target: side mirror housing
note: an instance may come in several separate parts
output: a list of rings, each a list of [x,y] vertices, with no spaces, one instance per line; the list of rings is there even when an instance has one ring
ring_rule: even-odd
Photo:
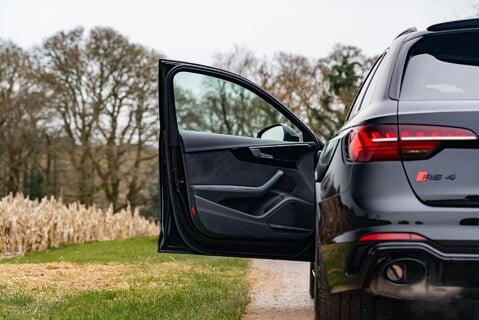
[[[274,124],[274,125],[267,127],[263,129],[257,134],[257,138],[271,140],[282,141],[295,142],[299,142],[300,138],[298,134],[290,127],[284,124]]]

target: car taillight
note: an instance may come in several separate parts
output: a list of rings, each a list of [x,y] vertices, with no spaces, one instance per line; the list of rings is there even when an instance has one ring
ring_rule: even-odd
[[[349,161],[356,162],[390,161],[401,160],[415,160],[428,158],[440,147],[443,142],[471,140],[476,140],[477,136],[472,132],[466,129],[449,127],[418,125],[369,125],[365,126],[359,126],[352,129],[349,135],[348,146]]]
[[[352,129],[349,135],[348,153],[350,161],[357,162],[363,162],[380,161],[395,160],[399,159],[398,130],[396,125],[379,125],[377,126],[360,126]]]

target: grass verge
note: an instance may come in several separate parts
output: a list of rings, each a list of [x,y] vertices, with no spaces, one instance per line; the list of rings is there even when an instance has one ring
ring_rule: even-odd
[[[246,276],[248,263],[246,259],[159,254],[155,252],[157,238],[152,237],[71,245],[46,251],[30,253],[23,257],[4,260],[0,262],[0,319],[240,319],[248,300],[247,295],[248,286]]]

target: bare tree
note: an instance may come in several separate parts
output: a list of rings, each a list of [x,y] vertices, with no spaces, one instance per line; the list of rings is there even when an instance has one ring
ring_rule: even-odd
[[[337,44],[329,55],[320,59],[312,59],[301,55],[278,52],[270,59],[265,58],[259,59],[250,51],[241,47],[235,47],[232,52],[215,55],[215,65],[243,75],[253,80],[284,103],[314,130],[319,137],[327,139],[333,135],[342,123],[359,87],[361,80],[376,58],[366,58],[358,47]]]
[[[45,90],[51,105],[57,112],[59,120],[63,125],[63,131],[67,142],[65,151],[68,153],[73,169],[77,174],[77,179],[73,182],[77,187],[77,196],[80,201],[86,204],[93,204],[94,184],[93,166],[91,161],[93,129],[95,120],[98,116],[98,105],[92,102],[87,92],[89,78],[87,74],[87,58],[83,49],[84,44],[82,39],[83,29],[78,28],[68,32],[59,32],[45,41],[42,48],[37,52],[40,61],[39,78],[45,86]]]
[[[0,40],[0,87],[0,138],[2,142],[0,147],[2,167],[4,174],[3,194],[14,193],[21,191],[29,193],[29,184],[32,174],[37,174],[39,157],[38,155],[41,136],[41,123],[45,116],[42,108],[44,101],[42,93],[32,80],[32,57],[12,42]]]
[[[250,50],[245,47],[235,45],[232,51],[224,53],[222,52],[218,52],[213,55],[213,65],[230,71],[252,80],[258,80],[258,75],[257,73],[261,66],[262,61],[256,56],[254,52]]]
[[[78,198],[84,203],[92,205],[95,193],[99,190],[103,191],[106,199],[117,210],[125,206],[128,200],[134,205],[140,201],[139,194],[146,180],[151,178],[151,171],[157,170],[154,161],[157,156],[153,143],[157,130],[156,89],[156,67],[159,54],[132,43],[126,38],[112,29],[98,27],[91,30],[85,38],[82,27],[66,32],[60,32],[46,40],[38,51],[39,59],[41,63],[40,78],[62,125],[68,145],[67,149],[73,169],[77,172]],[[126,195],[120,200],[120,194]]]
[[[278,52],[273,59],[270,68],[270,72],[262,72],[263,76],[261,82],[264,87],[275,95],[280,100],[287,105],[304,121],[314,130],[318,127],[318,123],[319,119],[315,117],[314,110],[319,108],[318,101],[322,92],[322,75],[314,60],[305,57],[301,55]],[[263,66],[263,70],[267,69]]]
[[[158,132],[157,105],[157,85],[156,81],[157,63],[160,55],[141,46],[129,43],[127,39],[112,29],[104,28],[96,28],[91,31],[87,44],[87,54],[90,64],[97,65],[91,69],[98,71],[92,77],[91,90],[98,105],[99,115],[95,120],[95,133],[97,133],[97,146],[92,156],[93,164],[101,182],[101,187],[109,203],[113,204],[115,211],[129,204],[136,205],[142,202],[140,195],[145,183],[156,169],[155,160],[158,156],[154,144]],[[120,202],[121,185],[123,181],[127,190],[125,199]]]

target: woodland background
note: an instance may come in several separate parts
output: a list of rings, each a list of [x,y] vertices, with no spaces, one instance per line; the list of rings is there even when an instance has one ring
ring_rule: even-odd
[[[158,169],[158,106],[157,77],[158,59],[167,56],[139,44],[130,42],[128,38],[111,28],[97,27],[87,31],[79,27],[72,30],[57,32],[37,46],[27,50],[10,41],[0,39],[0,156],[0,196],[23,194],[32,199],[39,199],[50,195],[67,203],[78,201],[87,206],[106,208],[111,205],[114,213],[126,208],[128,204],[145,216],[155,217],[159,214]],[[366,57],[359,48],[338,43],[326,57],[309,57],[286,52],[278,52],[271,57],[261,57],[245,47],[235,47],[232,51],[219,52],[213,56],[213,65],[242,75],[257,83],[287,105],[295,113],[323,140],[330,138],[343,121],[363,78],[377,57]]]

